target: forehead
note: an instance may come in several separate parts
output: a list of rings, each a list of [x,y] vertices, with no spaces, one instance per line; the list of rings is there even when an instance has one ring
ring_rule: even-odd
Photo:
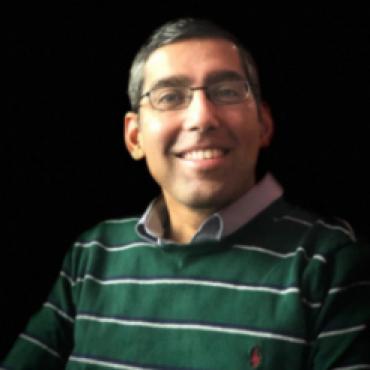
[[[183,77],[196,84],[202,83],[211,75],[226,72],[234,72],[245,78],[245,75],[240,58],[238,49],[235,44],[227,40],[221,39],[191,39],[173,43],[159,48],[152,53],[148,59],[144,69],[144,88],[149,87],[160,80],[176,76]]]

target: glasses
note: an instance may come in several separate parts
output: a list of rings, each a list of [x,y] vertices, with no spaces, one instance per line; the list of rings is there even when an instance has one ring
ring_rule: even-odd
[[[227,105],[240,103],[248,98],[250,89],[248,82],[244,80],[229,80],[214,83],[204,86],[193,87],[183,86],[173,86],[155,87],[141,96],[140,99],[147,97],[153,109],[161,111],[173,111],[187,108],[190,104],[194,95],[194,91],[199,90],[204,90],[207,98],[216,105]]]

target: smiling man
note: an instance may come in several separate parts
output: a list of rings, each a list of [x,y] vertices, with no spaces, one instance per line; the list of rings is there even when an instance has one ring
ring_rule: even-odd
[[[269,144],[272,132],[272,121],[265,107],[258,104],[251,91],[238,49],[234,43],[220,38],[209,39],[205,38],[180,41],[159,48],[150,55],[145,66],[143,91],[148,92],[142,95],[139,112],[131,112],[126,115],[125,123],[126,127],[125,136],[127,146],[136,159],[145,157],[151,174],[161,187],[169,218],[168,236],[173,240],[180,242],[189,242],[206,217],[235,201],[252,188],[255,183],[255,172],[259,149]]]
[[[368,349],[370,308],[369,248],[358,243],[352,231],[340,222],[324,219],[291,205],[284,200],[282,188],[270,173],[257,180],[256,169],[260,150],[270,144],[273,133],[273,121],[267,107],[262,101],[255,65],[248,51],[230,34],[212,23],[202,20],[182,19],[166,24],[156,31],[138,53],[131,68],[129,91],[132,108],[125,116],[124,133],[127,148],[134,159],[146,161],[150,173],[161,189],[161,195],[151,203],[140,218],[105,221],[83,234],[67,255],[60,275],[47,301],[19,337],[3,365],[5,369],[221,369],[225,370],[254,369],[370,369]]]

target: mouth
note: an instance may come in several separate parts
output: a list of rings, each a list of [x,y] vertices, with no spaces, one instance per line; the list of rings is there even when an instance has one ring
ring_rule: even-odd
[[[226,156],[229,151],[229,150],[225,149],[215,148],[207,148],[205,149],[196,149],[180,153],[179,152],[176,156],[179,158],[190,161],[198,161],[207,160],[218,159],[223,157]]]

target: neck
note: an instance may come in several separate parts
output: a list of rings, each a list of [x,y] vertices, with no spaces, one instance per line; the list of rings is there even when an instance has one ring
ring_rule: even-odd
[[[175,212],[167,205],[169,220],[168,231],[166,237],[170,239],[179,243],[189,243],[201,225],[214,211],[206,210],[194,210],[186,208],[185,207],[181,209],[177,208]]]

